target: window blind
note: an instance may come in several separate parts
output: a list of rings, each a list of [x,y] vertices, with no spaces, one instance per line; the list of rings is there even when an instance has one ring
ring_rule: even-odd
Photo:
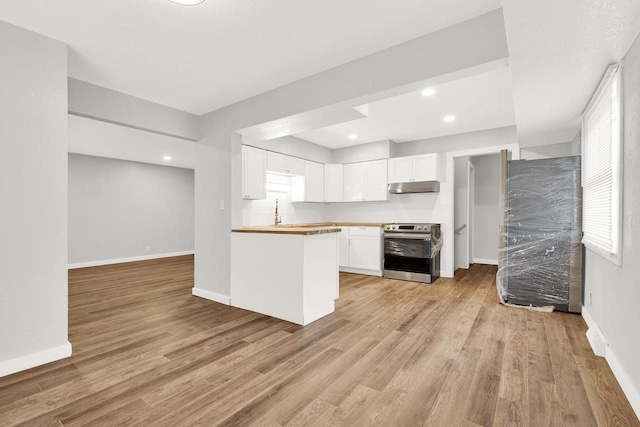
[[[620,163],[621,133],[621,82],[618,64],[610,67],[583,116],[582,133],[583,138],[582,167],[583,202],[583,244],[619,265],[620,239],[620,198],[621,184]]]

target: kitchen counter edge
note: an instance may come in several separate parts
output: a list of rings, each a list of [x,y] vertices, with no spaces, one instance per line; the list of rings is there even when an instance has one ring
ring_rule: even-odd
[[[366,222],[328,222],[324,223],[285,224],[276,226],[247,226],[240,228],[232,229],[232,232],[251,233],[291,234],[308,235],[330,233],[340,232],[342,227],[354,226],[355,227],[382,227],[391,223],[386,222],[382,223]]]
[[[279,234],[309,235],[332,233],[337,233],[342,230],[338,227],[329,227],[325,226],[309,227],[279,226],[248,226],[237,229],[232,229],[232,232],[245,233],[256,233]]]

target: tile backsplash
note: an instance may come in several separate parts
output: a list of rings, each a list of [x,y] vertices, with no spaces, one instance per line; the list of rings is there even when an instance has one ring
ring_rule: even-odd
[[[326,207],[321,203],[292,203],[290,195],[290,177],[273,174],[267,174],[267,198],[263,200],[243,200],[243,226],[258,225],[273,225],[275,222],[275,209],[276,199],[278,199],[278,206],[279,214],[282,220],[282,224],[323,222],[325,221],[324,214]]]

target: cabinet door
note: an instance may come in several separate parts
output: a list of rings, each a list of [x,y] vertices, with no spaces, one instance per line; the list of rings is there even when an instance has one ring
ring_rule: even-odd
[[[285,173],[285,155],[277,153],[272,152],[268,151],[267,154],[267,169],[269,172],[280,173]]]
[[[304,161],[305,171],[305,201],[312,202],[324,202],[324,167],[322,164],[308,161]]]
[[[305,168],[305,164],[303,159],[269,151],[267,154],[267,170],[270,172],[289,175],[302,176],[304,175]]]
[[[284,173],[297,176],[301,176],[305,175],[305,161],[302,159],[290,156],[285,156],[285,168]]]
[[[389,165],[388,170],[389,174],[388,179],[388,183],[395,183],[410,182],[413,178],[413,158],[409,156],[410,157],[402,157],[389,159]]]
[[[436,153],[413,156],[413,173],[415,181],[423,181],[438,180],[438,158]]]
[[[372,236],[353,236],[349,235],[349,267],[370,270],[380,270],[381,268],[380,262],[381,256],[380,238]]]
[[[324,164],[324,202],[343,202],[343,165],[339,164]]]
[[[364,200],[364,163],[355,163],[353,164],[348,164],[344,165],[343,173],[344,183],[344,201],[360,201]]]
[[[342,227],[338,237],[338,252],[339,266],[344,267],[349,267],[349,227]]]
[[[365,186],[364,184],[365,191],[364,196],[364,200],[387,200],[388,198],[387,159],[369,162],[364,163]]]
[[[248,146],[242,146],[242,161],[243,179],[242,183],[243,193],[243,199],[266,199],[266,159],[267,161],[266,151]]]

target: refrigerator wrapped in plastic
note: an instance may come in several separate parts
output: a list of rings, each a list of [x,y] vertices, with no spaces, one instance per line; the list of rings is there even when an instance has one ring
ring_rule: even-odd
[[[557,310],[575,312],[580,312],[582,305],[582,268],[583,254],[581,222],[581,189],[580,156],[535,160],[517,160],[507,162],[506,191],[501,194],[500,206],[503,211],[500,216],[499,267],[496,283],[501,301],[510,304],[534,307],[552,307]]]

